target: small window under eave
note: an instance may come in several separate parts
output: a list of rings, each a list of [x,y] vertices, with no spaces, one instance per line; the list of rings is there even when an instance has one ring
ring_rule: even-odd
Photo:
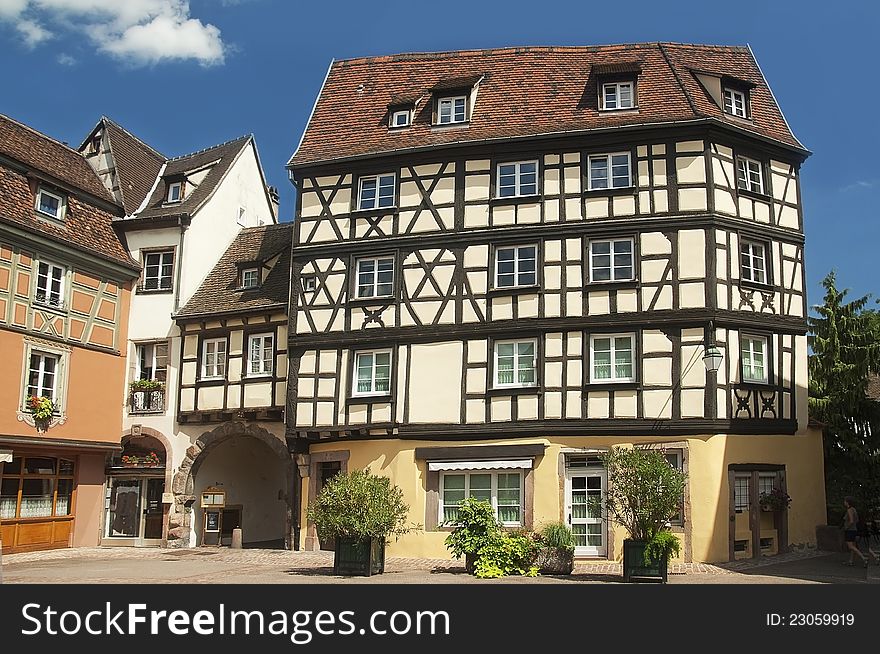
[[[642,70],[641,61],[623,61],[600,64],[594,64],[590,70],[590,79],[588,83],[588,89],[594,89],[597,97],[598,109],[603,112],[634,110],[638,108],[638,78]]]

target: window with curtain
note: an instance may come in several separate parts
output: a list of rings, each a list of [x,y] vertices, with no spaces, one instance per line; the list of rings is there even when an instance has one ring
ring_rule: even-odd
[[[219,339],[208,339],[203,342],[202,373],[202,378],[221,378],[225,376],[226,368],[226,355],[227,343],[225,338]]]
[[[634,334],[620,334],[618,335],[595,335],[590,337],[591,359],[592,357],[591,382],[626,382],[635,381],[634,362],[634,352],[635,338]]]
[[[75,464],[72,460],[50,457],[15,457],[11,463],[3,464],[0,482],[0,519],[63,517],[71,514],[74,483]]]
[[[39,304],[59,308],[64,306],[64,293],[65,270],[62,266],[56,265],[45,261],[41,261],[38,266],[38,270],[34,301]]]
[[[252,376],[265,375],[271,375],[273,370],[274,352],[274,335],[270,333],[266,334],[258,334],[249,336],[248,361],[248,375]]]
[[[355,369],[353,395],[376,395],[390,393],[390,387],[391,351],[370,351],[355,353]]]
[[[459,503],[467,497],[489,502],[492,506],[498,521],[506,526],[522,526],[523,472],[519,471],[466,471],[441,473],[441,514],[439,518],[441,523],[457,519]]]
[[[768,383],[768,378],[766,361],[767,343],[767,338],[760,336],[743,335],[741,338],[741,377],[742,381],[747,382]]]
[[[527,340],[523,341],[514,341],[496,342],[495,347],[495,375],[494,386],[499,387],[523,387],[536,385],[536,358],[537,348],[535,340]]]
[[[757,242],[744,240],[740,244],[741,274],[742,280],[763,284],[768,283],[767,266],[765,251],[765,244]]]

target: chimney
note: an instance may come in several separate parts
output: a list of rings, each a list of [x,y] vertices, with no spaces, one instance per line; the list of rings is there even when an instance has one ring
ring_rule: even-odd
[[[273,186],[268,186],[267,190],[272,208],[273,214],[277,222],[278,219],[279,211],[279,192],[277,187]]]

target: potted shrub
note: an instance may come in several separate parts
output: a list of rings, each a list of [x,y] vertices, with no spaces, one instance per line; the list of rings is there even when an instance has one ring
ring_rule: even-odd
[[[460,502],[456,519],[445,522],[443,526],[452,526],[452,531],[445,540],[445,544],[456,559],[465,556],[465,566],[468,574],[474,574],[479,551],[494,537],[502,530],[496,519],[491,504],[469,497]]]
[[[768,512],[779,512],[787,509],[791,502],[791,497],[780,488],[774,486],[770,492],[762,492],[759,497],[759,503],[762,510]]]
[[[43,396],[30,395],[26,401],[26,407],[33,417],[34,423],[38,431],[46,431],[49,427],[52,418],[56,410],[55,404],[51,398]]]
[[[629,448],[615,447],[601,456],[608,475],[608,487],[603,504],[608,517],[624,527],[630,536],[623,543],[623,575],[625,581],[649,579],[666,583],[668,558],[680,552],[680,539],[667,529],[667,523],[678,513],[687,475],[670,465],[660,451],[643,447]]]
[[[410,509],[404,501],[401,489],[393,485],[387,477],[373,475],[367,470],[356,470],[346,474],[339,473],[326,482],[308,513],[309,517],[315,524],[320,538],[335,538],[334,574],[370,576],[384,572],[385,547],[388,537],[397,537],[416,528],[404,526]]]
[[[538,545],[536,564],[541,574],[569,575],[573,572],[575,543],[573,534],[570,528],[564,522],[556,522],[545,525],[536,536],[536,541]]]

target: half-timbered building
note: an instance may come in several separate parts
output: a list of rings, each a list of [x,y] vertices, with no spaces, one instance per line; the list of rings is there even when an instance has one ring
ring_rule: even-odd
[[[613,445],[655,445],[688,474],[688,488],[673,528],[682,534],[684,560],[715,561],[772,553],[813,541],[824,514],[821,436],[807,428],[806,311],[800,169],[809,152],[794,136],[750,48],[651,43],[621,46],[505,49],[375,57],[333,62],[288,170],[298,192],[292,263],[288,437],[297,455],[303,511],[329,474],[366,466],[402,487],[420,530],[390,546],[401,555],[444,556],[445,522],[467,494],[491,501],[502,524],[532,528],[563,519],[576,533],[578,555],[617,558],[623,534],[591,510],[590,498],[601,494],[608,483],[597,454]],[[762,512],[758,497],[777,486],[794,498],[787,512]],[[319,548],[317,535],[302,511],[298,517],[303,547]]]

